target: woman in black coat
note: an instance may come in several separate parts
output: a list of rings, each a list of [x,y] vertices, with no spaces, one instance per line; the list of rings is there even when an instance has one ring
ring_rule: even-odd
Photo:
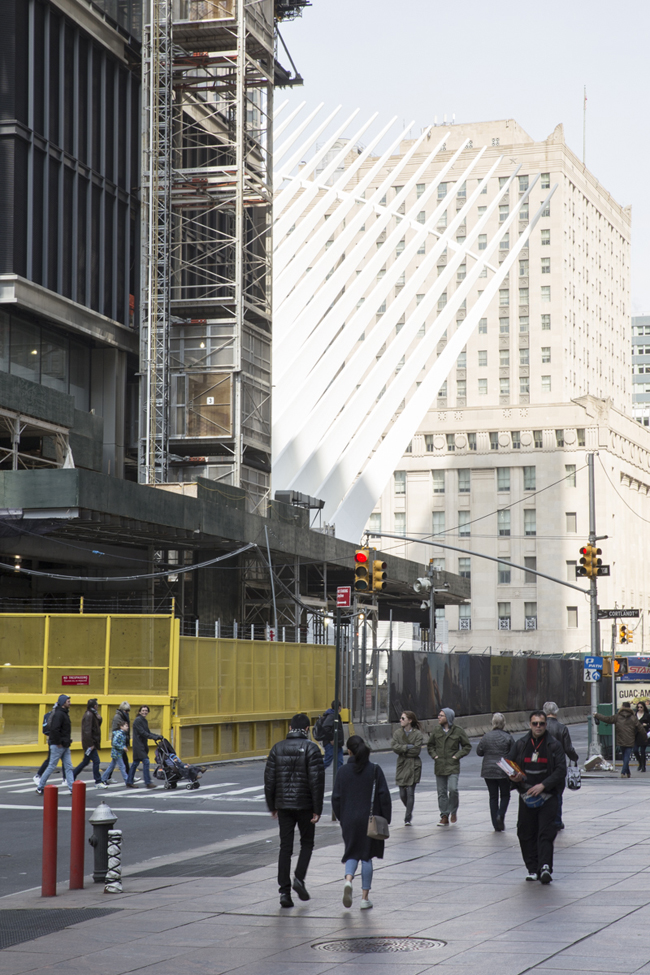
[[[371,814],[383,816],[389,823],[391,818],[391,797],[382,768],[369,761],[370,751],[361,737],[354,735],[347,740],[347,747],[351,756],[347,764],[338,770],[332,795],[332,808],[341,825],[345,848],[342,860],[345,865],[345,880],[343,896],[343,905],[348,908],[352,906],[352,883],[359,861],[362,865],[362,894],[361,909],[370,909],[373,905],[369,898],[373,872],[372,858],[383,858],[384,841],[373,839],[367,836],[368,823]],[[372,801],[374,786],[374,804]]]
[[[148,754],[148,740],[158,741],[161,736],[150,731],[148,723],[149,706],[141,706],[133,725],[133,759],[128,776],[126,785],[131,788],[136,788],[134,781],[138,766],[142,762],[145,787],[149,789],[157,788],[152,782],[150,775],[150,764]]]

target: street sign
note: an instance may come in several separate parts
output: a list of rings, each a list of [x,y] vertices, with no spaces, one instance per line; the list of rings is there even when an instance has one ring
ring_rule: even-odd
[[[615,619],[620,617],[623,618],[639,618],[640,612],[638,609],[598,609],[598,619]]]
[[[584,660],[584,666],[586,669],[597,670],[603,671],[603,656],[586,656]]]
[[[350,607],[351,603],[351,587],[337,587],[337,599],[336,604],[337,608],[344,607]]]
[[[597,576],[605,576],[610,577],[610,565],[600,565],[597,570]]]
[[[602,670],[590,669],[586,667],[584,669],[584,676],[583,678],[584,682],[593,683],[598,682],[602,680]]]

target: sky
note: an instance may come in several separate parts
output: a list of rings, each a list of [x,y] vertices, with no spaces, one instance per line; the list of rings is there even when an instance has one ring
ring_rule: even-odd
[[[393,117],[415,122],[411,133],[455,113],[457,123],[513,118],[536,140],[544,140],[562,121],[568,146],[581,158],[583,137],[583,87],[587,88],[586,164],[619,204],[632,206],[632,315],[650,314],[650,128],[648,124],[650,5],[646,0],[621,0],[615,5],[598,0],[550,0],[529,4],[504,0],[498,4],[468,0],[461,4],[423,0],[313,0],[300,19],[281,25],[281,32],[305,86],[276,92],[276,106],[288,98],[286,112],[305,99],[305,111],[323,101],[326,109],[361,110],[357,121],[379,111],[378,123]],[[278,59],[288,66],[282,50]]]

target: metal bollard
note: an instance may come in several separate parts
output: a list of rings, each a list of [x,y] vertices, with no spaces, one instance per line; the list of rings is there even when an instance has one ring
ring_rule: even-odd
[[[89,822],[93,825],[93,833],[89,840],[90,845],[94,847],[94,866],[93,879],[95,883],[105,883],[108,867],[109,830],[114,825],[118,818],[104,801],[102,801],[89,818]]]
[[[43,848],[42,871],[42,897],[56,896],[57,864],[57,836],[58,814],[58,787],[51,785],[46,785],[44,789],[43,816]]]
[[[82,781],[75,781],[73,785],[72,796],[71,823],[70,866],[70,874],[69,889],[83,889],[84,860],[85,809],[86,783]]]
[[[105,893],[113,893],[122,892],[121,871],[121,854],[122,834],[122,830],[108,830],[108,870],[106,876]]]

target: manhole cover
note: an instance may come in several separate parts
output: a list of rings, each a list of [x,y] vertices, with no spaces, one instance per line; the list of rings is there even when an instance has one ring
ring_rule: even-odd
[[[313,945],[315,949],[337,952],[360,953],[379,953],[406,952],[435,949],[444,947],[446,943],[442,941],[427,938],[403,937],[369,937],[365,938],[344,939],[320,942]]]

